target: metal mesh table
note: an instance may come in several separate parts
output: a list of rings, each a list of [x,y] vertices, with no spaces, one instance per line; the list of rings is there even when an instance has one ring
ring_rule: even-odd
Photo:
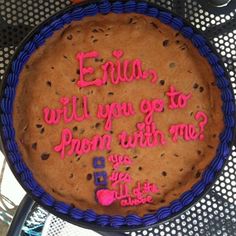
[[[236,235],[236,149],[234,145],[232,149],[232,154],[229,158],[224,170],[208,194],[197,203],[190,209],[173,220],[164,223],[155,228],[150,228],[146,230],[134,232],[127,232],[126,235],[137,236],[145,235],[150,236],[158,235],[162,236],[183,235],[197,235],[216,236],[214,235],[229,236]],[[203,32],[203,33],[210,41],[221,55],[230,76],[235,96],[236,94],[236,21],[235,17],[236,11],[236,0],[231,0],[228,6],[216,8],[206,2],[214,2],[213,0],[209,1],[203,0],[152,0],[157,4],[170,10],[174,11],[189,21]],[[69,0],[0,0],[0,79],[2,77],[10,58],[18,44],[32,28],[52,14],[70,4]],[[44,235],[61,235],[62,229],[66,227],[72,227],[69,223],[64,222],[60,219],[55,217],[50,217],[51,222],[44,231]]]

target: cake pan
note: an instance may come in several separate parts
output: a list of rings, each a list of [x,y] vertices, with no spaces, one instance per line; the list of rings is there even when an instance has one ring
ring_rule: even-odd
[[[69,6],[46,20],[33,29],[19,45],[9,64],[4,77],[1,90],[1,113],[0,126],[2,149],[6,157],[8,163],[12,171],[19,182],[32,199],[51,213],[67,221],[82,227],[88,228],[97,231],[124,231],[144,229],[167,221],[184,212],[203,197],[211,187],[217,179],[227,159],[230,154],[235,135],[235,100],[231,83],[228,75],[221,58],[202,33],[184,19],[175,14],[175,13],[151,3],[140,1],[131,0],[117,1],[106,0],[102,1],[91,1]],[[217,85],[220,89],[222,94],[224,119],[225,128],[220,137],[220,144],[218,145],[217,154],[209,166],[203,173],[202,178],[188,191],[182,194],[180,198],[174,201],[168,206],[160,208],[154,214],[148,214],[143,217],[133,215],[129,215],[125,217],[119,216],[113,216],[97,215],[93,210],[82,211],[66,204],[55,200],[41,188],[33,178],[32,174],[22,160],[15,140],[12,112],[14,99],[19,73],[30,56],[37,48],[41,46],[48,37],[54,32],[73,20],[79,20],[87,16],[95,15],[99,13],[106,14],[110,12],[119,14],[127,12],[143,14],[157,18],[164,23],[179,31],[185,37],[191,40],[200,53],[208,60],[215,74]]]

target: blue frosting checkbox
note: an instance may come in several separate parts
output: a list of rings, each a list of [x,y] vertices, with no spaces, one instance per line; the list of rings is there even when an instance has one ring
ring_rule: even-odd
[[[102,186],[100,185],[105,186],[107,185],[107,173],[105,171],[101,171],[99,172],[95,172],[94,175],[94,182],[96,186]]]
[[[93,160],[93,167],[97,169],[98,168],[104,168],[105,166],[105,158],[103,157],[95,157]]]

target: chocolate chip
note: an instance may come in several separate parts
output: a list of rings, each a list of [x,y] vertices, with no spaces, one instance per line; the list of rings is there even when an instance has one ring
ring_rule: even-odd
[[[182,185],[182,182],[178,182],[179,185]]]
[[[192,113],[191,111],[190,116],[193,116],[193,112]]]
[[[82,134],[86,131],[84,129],[80,129],[80,134]]]
[[[167,176],[167,172],[165,171],[163,171],[162,174],[163,176]]]
[[[125,171],[126,170],[127,172],[130,168],[131,167],[126,167]]]
[[[43,134],[45,130],[43,127],[40,131],[41,134]]]
[[[182,51],[188,48],[187,44],[184,43],[184,44],[179,47]]]
[[[163,199],[159,202],[164,203],[165,203],[165,200]]]
[[[133,22],[133,18],[130,18],[128,24],[131,24]]]
[[[42,161],[43,160],[47,160],[50,156],[50,154],[48,153],[42,153],[41,156]]]
[[[165,80],[160,80],[160,84],[163,86],[165,84]]]
[[[175,37],[178,37],[180,34],[180,32],[177,32],[175,35]]]
[[[176,64],[173,62],[169,64],[169,68],[175,68]]]
[[[199,89],[200,92],[203,92],[204,91],[204,87],[201,86]]]
[[[194,167],[193,165],[191,169],[194,170],[195,169],[195,165]]]
[[[159,28],[157,24],[153,22],[151,22],[151,24],[154,28],[158,29]]]
[[[165,153],[163,153],[160,155],[161,157],[165,156]]]
[[[47,81],[47,84],[50,88],[52,84],[51,81]]]
[[[37,148],[37,142],[36,142],[31,145],[32,149],[36,150]]]
[[[188,73],[192,74],[192,71],[188,70],[187,71]]]
[[[109,34],[105,34],[106,37],[110,35]]]
[[[67,59],[69,58],[65,55],[62,56],[66,59]]]
[[[210,145],[208,145],[208,148],[213,149],[214,149],[214,147]]]
[[[177,43],[175,44],[180,44],[180,41],[178,40],[174,41]]]
[[[111,129],[110,134],[113,134],[113,131]]]
[[[211,82],[211,85],[214,86],[217,84],[215,82]]]
[[[109,97],[110,96],[114,95],[114,93],[112,92],[108,92]]]
[[[196,82],[193,86],[194,89],[197,89],[199,86]]]
[[[93,29],[92,31],[93,33],[97,33],[100,32],[96,29]]]
[[[141,165],[138,169],[139,169],[140,172],[142,169]]]
[[[80,69],[77,69],[76,72],[79,76],[80,74]]]
[[[67,38],[68,40],[72,40],[73,36],[72,35],[68,35]]]
[[[218,136],[215,134],[214,133],[212,137],[215,138]]]
[[[29,65],[26,64],[25,67],[27,69],[29,69]]]
[[[42,126],[42,124],[36,124],[37,129],[38,128],[41,128]]]
[[[183,170],[183,168],[179,169],[180,172],[184,171]]]
[[[107,153],[110,154],[111,152],[111,150],[108,150]]]
[[[73,126],[73,131],[77,131],[78,129],[78,127],[76,125],[74,128]]]
[[[133,156],[133,159],[135,159],[139,157],[136,155],[137,156]]]
[[[102,125],[100,123],[96,123],[95,126],[97,128],[98,128]]]
[[[169,40],[164,40],[163,43],[163,47],[167,47],[169,44]]]
[[[73,178],[73,177],[74,176],[72,172],[69,177],[70,179]]]
[[[179,157],[179,155],[178,154],[174,154],[175,157]]]
[[[89,182],[92,178],[92,174],[90,173],[86,175],[88,176],[86,177]]]
[[[104,59],[102,58],[95,58],[95,60],[94,58],[95,62],[103,62]]]
[[[197,150],[197,154],[200,155],[201,155],[201,151],[199,150]]]
[[[95,43],[99,40],[97,39],[95,39],[94,38],[93,43]]]
[[[54,67],[52,65],[51,69],[54,70]]]
[[[158,210],[154,209],[149,209],[146,211],[151,212],[156,212]]]
[[[70,81],[74,83],[76,80],[77,79],[73,79]]]
[[[198,170],[195,176],[195,178],[199,178],[201,174],[200,170],[199,172]]]

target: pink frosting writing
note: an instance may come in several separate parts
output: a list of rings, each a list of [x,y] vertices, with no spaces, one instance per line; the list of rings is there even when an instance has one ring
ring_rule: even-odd
[[[113,167],[116,171],[118,169],[120,165],[128,165],[128,166],[132,164],[132,162],[131,158],[127,155],[119,155],[113,154],[109,156],[108,159],[113,165]]]
[[[195,120],[198,121],[200,119],[202,119],[202,121],[200,121],[198,125],[199,125],[199,130],[200,130],[199,134],[199,138],[200,140],[204,140],[204,130],[205,126],[208,122],[208,118],[206,114],[204,112],[200,111],[201,112],[197,112],[195,115]]]
[[[98,106],[97,117],[100,119],[105,119],[105,124],[104,129],[108,131],[111,130],[112,126],[112,120],[116,118],[120,118],[122,116],[126,117],[133,116],[135,113],[132,103],[128,103],[125,102],[121,103],[114,103],[103,105],[99,104]]]
[[[159,192],[159,190],[155,184],[148,182],[150,181],[145,181],[142,185],[139,181],[137,184],[131,191],[129,189],[127,183],[119,183],[118,188],[119,189],[113,190],[104,189],[96,191],[96,195],[99,203],[104,206],[107,206],[111,204],[115,201],[120,201],[120,205],[124,207],[127,206],[133,206],[145,204],[153,202],[152,201],[152,197],[148,194],[151,194]]]
[[[168,92],[167,91],[167,95],[169,98],[170,99],[169,108],[173,110],[174,109],[178,109],[185,108],[187,106],[187,102],[191,97],[193,95],[189,94],[185,95],[181,92],[176,91],[176,90],[174,86],[170,86],[170,88]]]
[[[195,120],[203,119],[202,120],[199,124],[198,123],[200,132],[198,132],[196,127],[192,124],[186,124],[180,123],[182,124],[177,124],[171,125],[169,129],[169,133],[172,134],[172,140],[175,142],[177,142],[179,137],[183,138],[185,141],[198,140],[196,139],[203,140],[204,140],[204,136],[203,131],[204,133],[204,128],[208,121],[207,115],[203,112],[197,112],[195,115]]]
[[[130,196],[126,199],[121,200],[120,204],[122,207],[133,206],[142,205],[148,203],[152,203],[153,199],[152,196],[148,196],[139,198],[133,198],[133,200]]]
[[[85,59],[91,58],[95,58],[99,57],[99,53],[97,51],[93,51],[85,53],[80,51],[76,56],[76,58],[79,62],[80,73],[80,77],[77,83],[78,87],[97,86],[101,86],[105,84],[110,80],[111,83],[115,85],[124,82],[129,82],[137,80],[145,80],[150,77],[152,83],[155,83],[158,79],[157,73],[153,69],[145,70],[145,72],[142,68],[142,63],[140,59],[135,59],[130,61],[125,59],[122,63],[120,60],[125,53],[121,50],[116,50],[111,54],[116,60],[115,62],[109,61],[105,62],[101,67],[103,73],[103,77],[90,81],[85,80],[85,75],[90,75],[94,73],[94,69],[91,67],[85,67],[84,64]]]
[[[154,122],[150,123],[152,124],[138,123],[137,126],[137,131],[130,135],[128,135],[126,131],[123,131],[118,135],[120,143],[121,146],[126,149],[130,148],[134,148],[138,146],[144,148],[150,147],[154,147],[159,145],[163,145],[166,143],[164,135],[165,134],[161,131],[156,129],[156,126]]]
[[[143,195],[149,193],[158,193],[159,191],[159,190],[155,184],[151,183],[148,180],[143,183],[143,185],[139,180],[137,183],[135,188],[133,188],[132,192],[134,196],[138,197],[136,198],[141,198],[142,196]]]
[[[50,125],[55,125],[59,123],[62,119],[65,123],[68,123],[74,121],[81,122],[84,120],[89,118],[88,105],[88,98],[85,96],[82,97],[82,106],[83,112],[84,113],[79,116],[77,113],[77,102],[78,98],[76,96],[72,96],[72,98],[71,99],[67,97],[62,97],[60,100],[61,108],[51,109],[47,107],[43,109],[43,117],[45,122]]]
[[[112,183],[112,187],[115,187],[117,184],[122,183],[129,183],[131,182],[131,178],[129,174],[128,173],[124,173],[115,171],[114,170],[109,178],[109,181],[110,179]]]
[[[84,67],[84,59],[91,58],[95,58],[99,56],[98,52],[96,51],[91,51],[91,52],[84,53],[86,52],[79,52],[76,56],[77,61],[78,59],[79,64],[80,76],[80,80],[77,81],[77,85],[80,87],[85,87],[94,85],[95,86],[100,86],[102,85],[102,81],[97,79],[98,80],[89,81],[85,81],[85,75],[88,74],[93,74],[94,72],[94,68],[90,67]]]
[[[153,121],[153,113],[156,112],[162,112],[164,108],[164,101],[161,99],[157,99],[151,100],[143,99],[140,104],[140,111],[146,115],[145,118],[145,123],[147,124],[151,124]]]
[[[62,130],[60,144],[54,147],[55,151],[60,153],[61,158],[64,159],[66,155],[71,156],[74,154],[80,155],[88,153],[92,151],[101,150],[111,150],[111,148],[112,136],[108,134],[102,135],[96,135],[91,138],[92,139],[84,138],[80,139],[76,138],[73,138],[72,132],[70,129],[66,128]]]

